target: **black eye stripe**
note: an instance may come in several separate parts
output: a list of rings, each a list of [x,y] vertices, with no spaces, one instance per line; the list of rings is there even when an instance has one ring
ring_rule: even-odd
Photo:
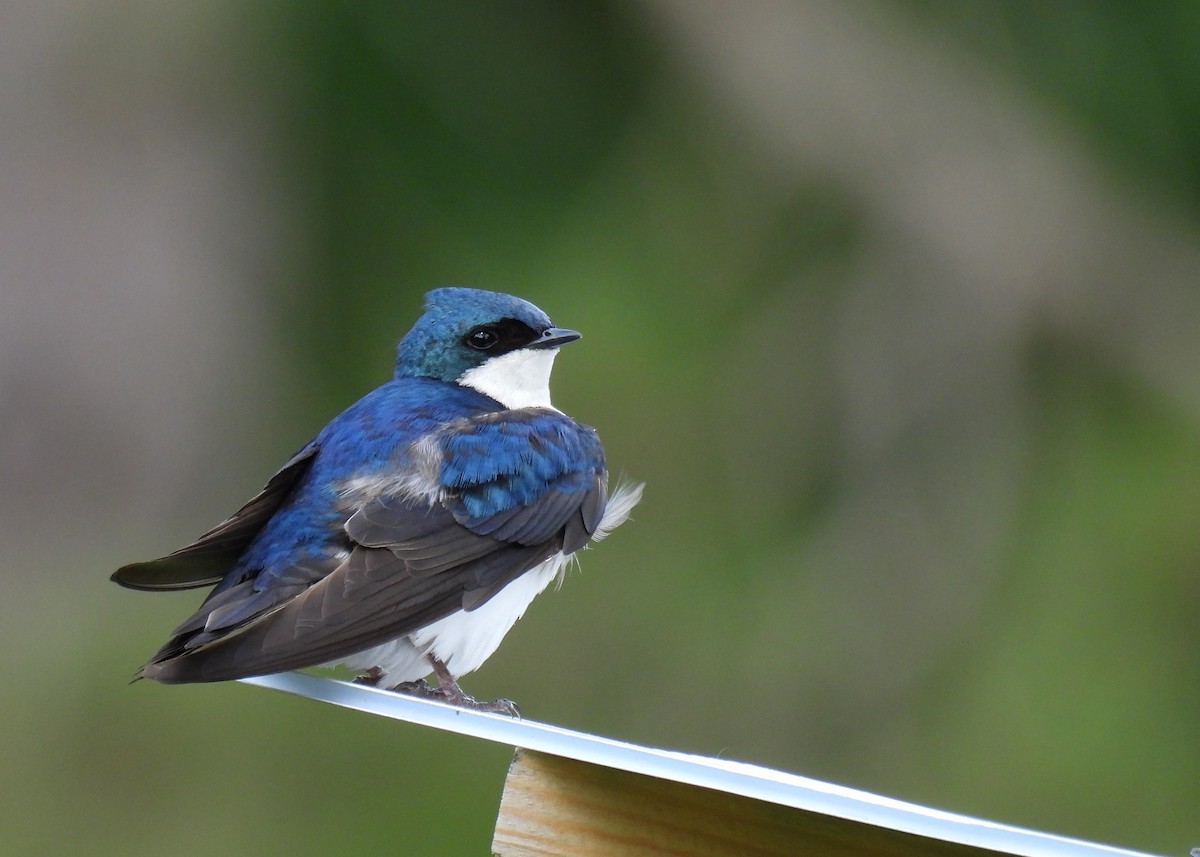
[[[474,350],[493,355],[498,355],[524,347],[538,338],[539,333],[523,322],[513,319],[502,319],[496,322],[475,326],[462,339],[463,344]]]

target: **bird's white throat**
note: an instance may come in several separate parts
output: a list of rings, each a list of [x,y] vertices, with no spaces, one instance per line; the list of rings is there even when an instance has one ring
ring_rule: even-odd
[[[510,409],[533,407],[553,407],[550,398],[549,381],[554,360],[558,352],[556,348],[539,349],[521,349],[490,359],[484,363],[465,372],[458,380],[458,384],[470,387],[494,399]]]

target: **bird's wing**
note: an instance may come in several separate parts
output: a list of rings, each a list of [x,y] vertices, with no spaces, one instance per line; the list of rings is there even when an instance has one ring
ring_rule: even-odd
[[[313,557],[269,574],[269,584],[250,579],[217,594],[176,631],[176,637],[144,668],[144,674],[162,681],[212,681],[298,668],[335,660],[414,631],[459,610],[474,610],[515,578],[558,553],[570,554],[584,545],[597,528],[605,506],[606,473],[602,449],[594,431],[550,409],[520,409],[454,420],[412,446],[408,468],[428,474],[432,483],[414,489],[414,479],[395,479],[394,487],[366,500],[344,524],[350,550]]]
[[[143,590],[175,590],[199,587],[219,582],[267,521],[283,503],[289,494],[309,468],[319,448],[314,441],[305,446],[276,472],[261,491],[234,514],[187,546],[159,559],[123,566],[111,576],[112,581],[129,588]]]
[[[357,544],[403,550],[416,538],[424,549],[447,540],[486,536],[498,542],[525,545],[541,544],[561,534],[563,552],[570,554],[582,547],[597,527],[604,508],[607,475],[602,448],[594,430],[550,409],[531,408],[482,414],[453,421],[414,447],[417,467],[436,475],[436,485],[422,487],[436,490],[437,502],[427,511],[418,498],[435,490],[386,491],[366,502],[347,523],[346,531]]]

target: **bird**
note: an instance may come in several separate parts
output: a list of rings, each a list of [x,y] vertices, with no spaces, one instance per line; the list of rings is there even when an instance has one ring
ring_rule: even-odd
[[[463,707],[520,716],[515,704],[505,699],[475,701],[457,682],[487,661],[536,596],[563,577],[577,553],[624,522],[641,498],[645,483],[623,482],[609,495],[605,454],[596,431],[552,406],[548,382],[558,349],[582,337],[576,330],[556,327],[536,305],[509,294],[451,285],[427,292],[423,313],[398,345],[393,377],[344,410],[293,455],[243,507],[190,544],[156,560],[123,565],[110,579],[133,590],[165,591],[214,586],[199,608],[182,622],[134,676],[168,684],[222,681],[318,666],[363,670],[357,681]]]

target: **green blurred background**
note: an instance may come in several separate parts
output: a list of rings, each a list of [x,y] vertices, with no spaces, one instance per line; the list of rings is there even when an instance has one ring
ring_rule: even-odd
[[[233,510],[332,415],[389,375],[393,349],[432,286],[461,282],[520,293],[586,336],[557,361],[556,404],[602,431],[613,470],[649,482],[635,521],[585,558],[560,591],[541,598],[467,689],[517,699],[529,717],[642,743],[748,760],[955,811],[1135,848],[1179,855],[1200,842],[1200,14],[1196,3],[871,2],[726,4],[699,0],[551,3],[7,3],[0,33],[0,641],[3,647],[0,851],[13,854],[486,854],[509,751],[234,684],[170,688],[125,681],[200,596],[131,594],[106,581],[115,566],[176,548]]]

